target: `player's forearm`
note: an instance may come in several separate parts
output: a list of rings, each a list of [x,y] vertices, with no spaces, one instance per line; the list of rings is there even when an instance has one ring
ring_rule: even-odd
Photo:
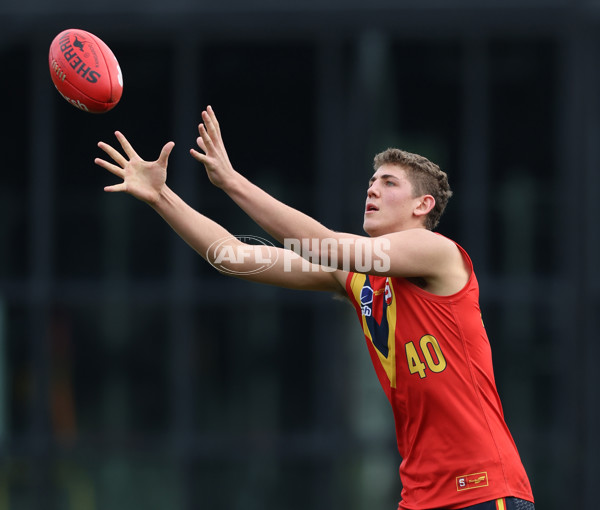
[[[235,243],[235,238],[223,227],[207,217],[195,210],[182,200],[178,195],[165,185],[160,194],[160,198],[155,203],[151,204],[153,208],[171,227],[184,241],[206,260],[209,247],[216,241],[229,237]]]
[[[366,255],[361,255],[367,251],[379,260],[380,256],[379,246],[373,246],[370,239],[351,234],[332,231],[311,217],[279,201],[237,173],[222,189],[258,224],[286,247],[292,250],[314,263],[347,271],[358,269],[356,256],[359,255],[358,265]],[[362,241],[361,246],[355,247],[356,241]]]
[[[259,225],[281,243],[290,238],[301,239],[305,238],[309,239],[330,237],[332,232],[316,220],[301,212],[279,201],[238,173],[223,189],[238,206],[243,210]]]

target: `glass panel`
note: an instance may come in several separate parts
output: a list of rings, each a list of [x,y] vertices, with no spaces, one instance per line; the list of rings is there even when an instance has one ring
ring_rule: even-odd
[[[526,41],[499,41],[491,46],[491,119],[490,132],[491,146],[490,162],[492,174],[492,201],[490,208],[492,223],[489,239],[493,270],[514,276],[550,274],[558,268],[554,226],[557,212],[554,201],[557,183],[556,144],[556,47],[552,42]]]
[[[136,201],[129,196],[104,194],[102,187],[119,182],[118,178],[93,163],[95,157],[111,160],[96,146],[101,140],[121,149],[113,134],[116,129],[122,131],[142,158],[156,160],[162,147],[173,135],[170,128],[172,85],[168,80],[156,80],[156,62],[171,62],[172,52],[163,45],[133,45],[108,42],[117,57],[124,73],[124,92],[120,103],[110,112],[100,115],[85,114],[62,100],[56,109],[57,174],[56,191],[56,272],[59,277],[72,278],[100,278],[107,275],[131,278],[164,275],[166,271],[166,243],[168,231],[148,206]]]
[[[3,43],[0,47],[0,57],[3,62],[23,63],[23,79],[8,79],[0,80],[0,91],[2,99],[2,118],[5,126],[2,132],[2,142],[3,148],[0,193],[0,279],[25,277],[29,266],[29,229],[30,219],[28,194],[30,185],[29,178],[31,144],[28,136],[30,132],[31,98],[31,85],[28,79],[28,69],[27,64],[30,60],[31,56],[26,45]]]

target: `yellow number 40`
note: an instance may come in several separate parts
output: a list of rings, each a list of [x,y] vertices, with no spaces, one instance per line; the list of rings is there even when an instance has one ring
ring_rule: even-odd
[[[420,378],[426,378],[426,368],[435,373],[441,372],[446,368],[447,363],[436,338],[430,335],[425,335],[420,339],[419,346],[426,363],[424,363],[421,359],[413,342],[410,342],[405,345],[408,367],[411,374],[419,373]],[[432,347],[436,359],[435,360],[429,347]]]

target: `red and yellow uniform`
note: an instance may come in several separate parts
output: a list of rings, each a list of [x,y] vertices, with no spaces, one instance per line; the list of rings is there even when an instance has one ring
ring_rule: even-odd
[[[470,258],[463,249],[459,247],[470,270],[470,279],[461,291],[451,296],[438,296],[427,292],[405,279],[350,273],[346,283],[346,289],[357,311],[378,378],[391,404],[395,420],[398,449],[402,458],[400,473],[403,486],[400,509],[420,510],[437,508],[456,509],[509,496],[533,501],[530,485],[512,437],[505,422],[494,379],[491,350],[479,309],[479,289]]]

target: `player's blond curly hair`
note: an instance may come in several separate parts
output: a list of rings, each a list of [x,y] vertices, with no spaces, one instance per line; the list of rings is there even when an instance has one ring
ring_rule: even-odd
[[[422,156],[394,148],[390,148],[374,156],[374,169],[376,170],[383,165],[397,165],[407,170],[407,176],[413,187],[414,196],[431,195],[435,200],[435,205],[425,219],[425,227],[430,230],[434,230],[440,219],[452,194],[446,173],[441,170],[439,166]]]

